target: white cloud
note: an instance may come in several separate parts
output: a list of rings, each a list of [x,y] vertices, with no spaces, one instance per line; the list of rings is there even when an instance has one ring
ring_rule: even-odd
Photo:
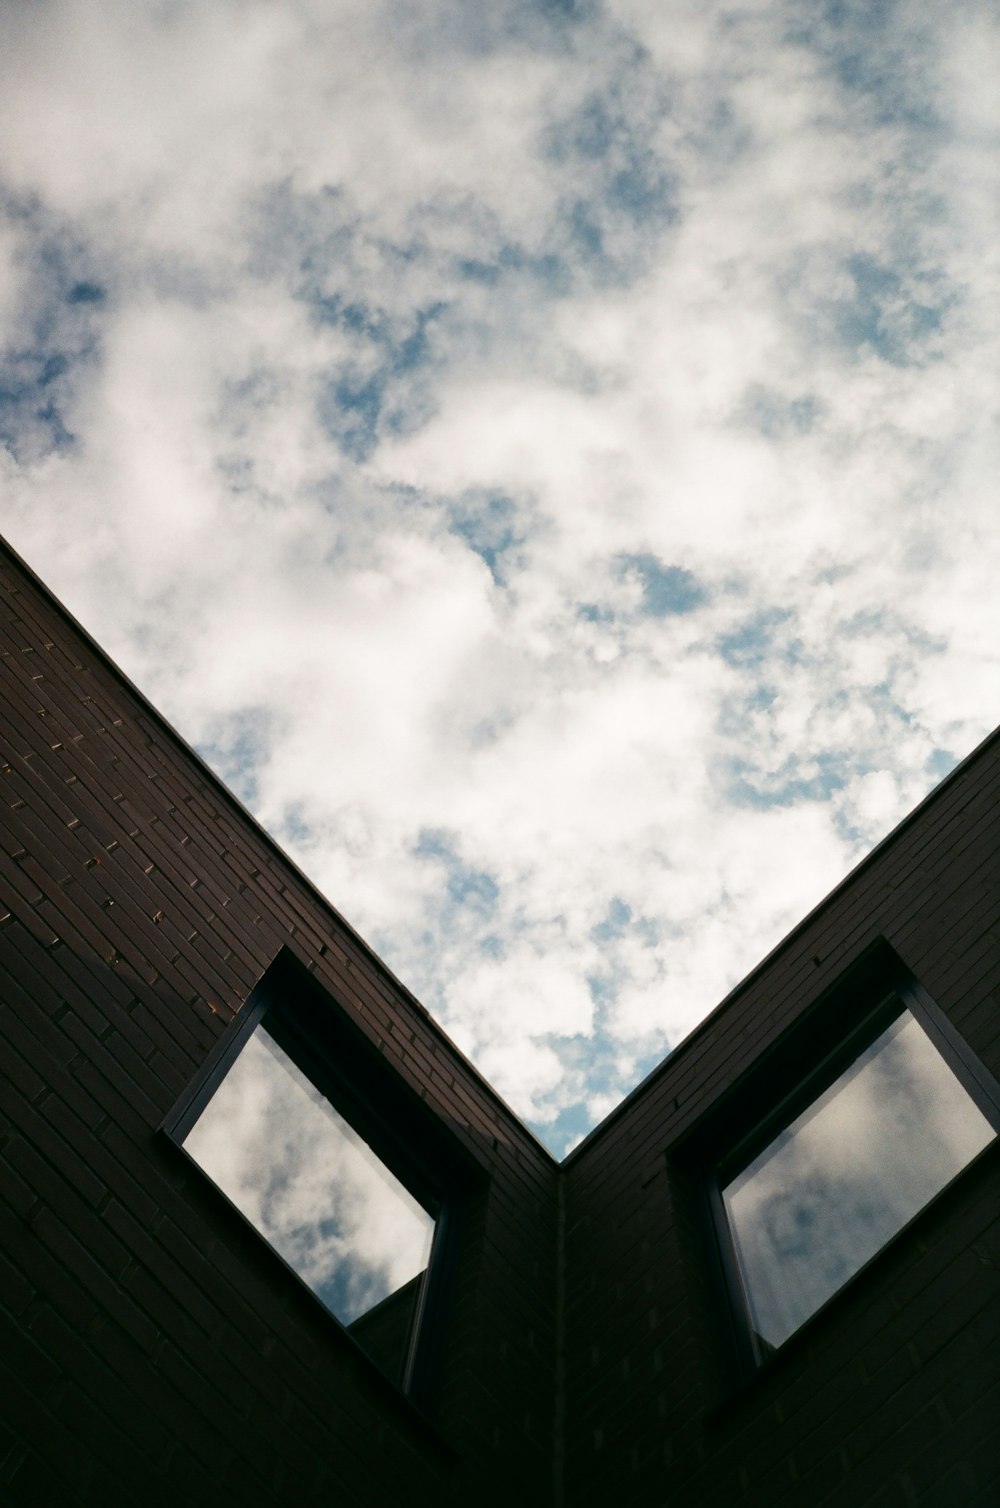
[[[995,719],[998,254],[990,18],[972,2],[953,24],[900,13],[872,31],[793,27],[781,0],[722,8],[628,0],[575,19],[512,3],[474,14],[450,5],[87,4],[56,0],[0,18],[0,388],[0,464],[5,532],[189,739],[200,742],[338,905],[381,949],[516,1105],[561,1142],[628,1088],[630,1075],[686,1032]],[[638,560],[691,587],[684,606],[650,597]]]

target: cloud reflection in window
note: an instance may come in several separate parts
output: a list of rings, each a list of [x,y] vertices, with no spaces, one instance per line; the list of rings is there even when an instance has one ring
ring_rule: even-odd
[[[765,1351],[782,1343],[997,1135],[910,1012],[905,1009],[830,1087],[722,1190],[750,1310],[752,1326]]]
[[[373,1153],[364,1141],[262,1026],[257,1026],[184,1142],[185,1149],[344,1325],[358,1328],[355,1335],[390,1375],[401,1376],[421,1276],[428,1265],[435,1220]],[[379,1306],[379,1318],[363,1322]],[[391,1295],[400,1295],[400,1304],[390,1304]]]

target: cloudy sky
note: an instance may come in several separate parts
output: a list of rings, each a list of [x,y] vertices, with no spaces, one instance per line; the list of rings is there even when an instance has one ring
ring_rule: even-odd
[[[996,722],[1000,319],[1000,28],[990,0],[883,0],[491,0],[36,0],[0,6],[0,526],[15,545],[557,1152],[590,1128]]]

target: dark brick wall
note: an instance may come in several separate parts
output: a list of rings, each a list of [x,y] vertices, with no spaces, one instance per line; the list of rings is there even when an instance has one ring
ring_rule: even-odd
[[[557,1168],[399,985],[9,553],[0,554],[0,1080],[1,1340],[0,1499],[14,1503],[125,1505],[148,1503],[550,1503],[554,1401]],[[450,1131],[485,1175],[467,1210],[436,1384],[432,1429],[393,1391],[157,1130],[264,969],[284,943],[292,947]]]
[[[996,1145],[753,1379],[740,1382],[697,1200],[688,1133],[729,1103],[751,1067],[877,939],[883,937],[996,1077],[1000,1077],[1000,940],[998,890],[1000,740],[995,736],[789,938],[575,1155],[566,1167],[567,1503],[721,1508],[736,1503],[771,1508],[994,1504],[1000,1501],[1000,1161]]]
[[[559,1170],[408,994],[16,560],[0,551],[0,1485],[0,1501],[15,1504],[315,1503],[657,1508],[986,1507],[1000,1500],[1000,1156],[994,1147],[750,1381],[739,1381],[699,1206],[699,1151],[706,1132],[832,985],[881,937],[932,996],[976,1054],[1000,1078],[1000,935],[997,901],[1000,737],[987,743],[783,944]],[[281,947],[290,946],[482,1173],[468,1198],[429,1423],[395,1392],[157,1129]]]

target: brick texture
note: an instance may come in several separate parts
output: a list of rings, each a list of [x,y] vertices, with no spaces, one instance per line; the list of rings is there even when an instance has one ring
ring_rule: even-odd
[[[894,1503],[947,1508],[988,1495],[1000,1475],[1000,1350],[995,1343],[1000,1317],[1000,1151],[995,1144],[755,1376],[742,1379],[720,1314],[725,1304],[710,1269],[707,1235],[681,1149],[693,1127],[717,1114],[759,1061],[878,938],[883,940],[927,991],[994,1077],[1000,1078],[998,1003],[1000,739],[995,735],[809,918],[564,1166],[567,1219],[567,1503],[586,1505],[618,1502],[696,1508],[739,1503],[781,1508]]]
[[[10,554],[0,558],[0,1106],[0,1207],[5,1428],[0,1469],[3,1501],[46,1504],[173,1503],[546,1503],[551,1499],[554,1401],[557,1167],[384,967]],[[281,946],[289,945],[483,1172],[465,1217],[428,1422],[382,1378],[238,1219],[220,1218],[219,1200],[157,1128]]]
[[[0,554],[0,1334],[0,1501],[40,1505],[301,1504],[671,1508],[943,1508],[996,1502],[1000,1483],[1000,1158],[995,1144],[751,1379],[739,1372],[701,1210],[699,1150],[707,1132],[777,1064],[800,1023],[877,940],[913,974],[987,1069],[1000,1078],[1000,914],[997,907],[1000,739],[989,740],[782,944],[560,1169],[411,997],[10,551]],[[474,1167],[426,1414],[394,1390],[161,1132],[161,1124],[281,948],[288,946]]]

